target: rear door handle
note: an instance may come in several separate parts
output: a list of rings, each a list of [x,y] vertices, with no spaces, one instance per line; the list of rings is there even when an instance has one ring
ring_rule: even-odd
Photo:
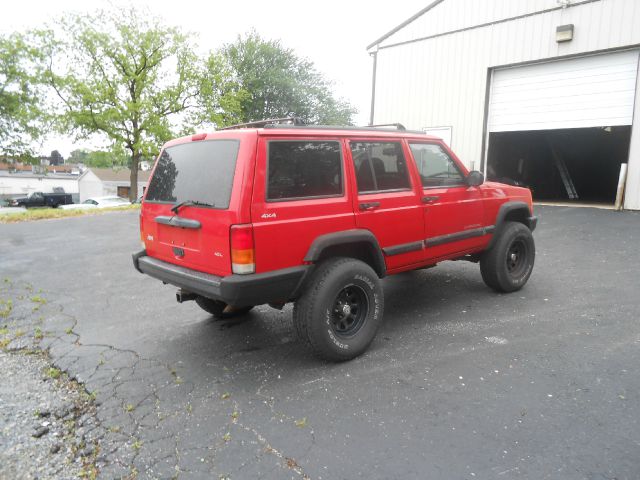
[[[371,210],[376,208],[380,206],[380,202],[371,202],[369,203],[361,203],[360,202],[359,207],[361,211]]]
[[[422,197],[422,203],[432,203],[438,200],[439,200],[440,197],[438,196],[426,196]]]

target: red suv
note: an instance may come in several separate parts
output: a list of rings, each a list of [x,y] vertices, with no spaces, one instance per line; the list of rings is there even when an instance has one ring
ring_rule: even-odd
[[[532,234],[536,223],[529,189],[484,181],[481,172],[469,171],[440,139],[403,129],[308,126],[266,121],[168,141],[158,158],[141,208],[140,227],[144,250],[132,256],[136,270],[178,287],[177,301],[195,300],[200,307],[218,318],[247,313],[254,305],[268,304],[276,309],[293,300],[295,329],[320,357],[332,360],[348,360],[367,350],[382,322],[384,303],[381,279],[387,275],[433,266],[442,261],[463,259],[480,263],[482,278],[489,287],[502,292],[518,291],[527,281],[534,265],[535,249]]]

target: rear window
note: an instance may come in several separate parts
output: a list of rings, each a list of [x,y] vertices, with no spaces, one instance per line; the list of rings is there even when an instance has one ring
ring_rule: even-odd
[[[181,144],[166,148],[161,154],[147,190],[146,202],[177,203],[191,201],[210,204],[219,209],[227,209],[229,205],[239,145],[239,140],[210,140]]]
[[[339,196],[343,195],[343,181],[341,147],[339,142],[335,141],[269,141],[268,160],[267,201],[281,201],[302,198]]]

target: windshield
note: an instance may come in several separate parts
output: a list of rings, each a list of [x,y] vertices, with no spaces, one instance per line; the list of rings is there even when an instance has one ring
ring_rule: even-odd
[[[229,205],[239,145],[239,140],[212,140],[187,143],[169,147],[162,152],[149,185],[146,198],[146,202],[164,202],[177,204],[185,201],[205,203],[220,209],[226,209]]]

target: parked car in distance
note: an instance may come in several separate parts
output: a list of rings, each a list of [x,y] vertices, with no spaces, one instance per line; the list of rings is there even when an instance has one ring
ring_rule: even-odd
[[[32,192],[25,197],[14,198],[10,203],[10,206],[30,208],[31,207],[47,207],[58,208],[56,207],[74,203],[73,202],[71,194],[57,191],[53,193]]]
[[[59,207],[66,210],[75,209],[90,209],[109,208],[126,206],[131,205],[131,202],[127,199],[115,196],[108,196],[104,197],[92,197],[79,204],[72,204]]]
[[[388,275],[431,267],[445,260],[464,260],[480,264],[480,273],[487,286],[502,293],[522,289],[532,273],[536,253],[532,233],[536,225],[530,189],[484,181],[483,173],[468,170],[441,139],[399,126],[395,129],[309,126],[263,121],[173,140],[164,145],[147,189],[139,220],[143,250],[133,255],[134,267],[140,272],[178,287],[177,302],[192,300],[217,319],[246,313],[255,305],[267,304],[278,309],[293,301],[294,327],[316,355],[336,362],[353,358],[367,350],[383,320],[384,300],[381,279]]]

